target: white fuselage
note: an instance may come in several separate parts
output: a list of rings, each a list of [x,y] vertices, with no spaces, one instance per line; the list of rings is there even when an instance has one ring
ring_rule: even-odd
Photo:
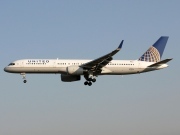
[[[168,37],[162,36],[151,47],[137,60],[113,60],[113,56],[121,50],[123,43],[124,40],[122,40],[118,47],[114,50],[100,57],[93,60],[82,60],[54,59],[28,59],[18,60],[11,63],[6,67],[5,66],[4,71],[12,73],[20,73],[23,77],[23,82],[25,83],[27,82],[26,78],[26,74],[29,73],[35,73],[56,74],[61,74],[61,81],[66,82],[70,82],[77,81],[81,80],[81,75],[83,75],[86,80],[83,85],[87,85],[91,86],[92,82],[96,82],[96,77],[100,75],[122,75],[135,74],[157,70],[164,68],[168,66],[166,63],[173,59],[166,59],[161,61],[161,57],[166,44],[168,39]]]
[[[67,69],[67,67],[76,66],[78,67],[92,60],[75,60],[55,59],[25,59],[23,60],[18,60],[13,62],[13,64],[9,65],[3,69],[7,72],[14,73],[51,73],[68,74]],[[167,64],[164,64],[160,66],[156,67],[147,67],[150,65],[154,63],[155,62],[149,62],[134,60],[112,60],[110,63],[103,67],[101,73],[98,75],[105,75],[103,74],[110,75],[118,75],[133,74],[151,71],[160,69],[164,68],[168,66]],[[79,75],[83,75],[83,73],[81,74],[77,74]]]

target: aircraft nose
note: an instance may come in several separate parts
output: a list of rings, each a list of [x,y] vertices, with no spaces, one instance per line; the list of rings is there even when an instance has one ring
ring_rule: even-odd
[[[6,72],[8,72],[8,67],[5,67],[4,70]]]

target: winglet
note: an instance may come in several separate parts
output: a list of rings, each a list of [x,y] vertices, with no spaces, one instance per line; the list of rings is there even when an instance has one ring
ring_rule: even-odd
[[[118,49],[121,49],[123,44],[123,40],[124,41],[123,39],[118,47]]]

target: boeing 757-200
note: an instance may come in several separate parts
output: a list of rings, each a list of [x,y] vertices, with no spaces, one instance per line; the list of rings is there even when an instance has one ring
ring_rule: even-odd
[[[161,60],[162,55],[168,39],[168,37],[162,35],[139,59],[135,60],[113,60],[113,56],[118,52],[121,50],[123,43],[123,39],[122,41],[118,47],[118,48],[111,52],[103,56],[93,60],[89,60],[57,59],[28,59],[18,60],[11,63],[6,67],[5,66],[4,71],[11,73],[20,73],[23,77],[23,82],[25,83],[27,82],[26,78],[26,74],[37,73],[50,74],[48,73],[55,74],[61,74],[61,80],[64,82],[69,82],[78,81],[81,79],[81,75],[83,75],[86,80],[83,85],[87,85],[91,86],[96,80],[97,76],[102,75],[119,75],[136,74],[162,69],[168,67],[166,63],[173,59],[169,59]]]

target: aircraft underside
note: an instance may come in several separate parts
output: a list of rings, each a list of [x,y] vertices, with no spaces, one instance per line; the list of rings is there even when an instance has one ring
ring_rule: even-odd
[[[108,72],[95,73],[90,71],[87,71],[80,74],[68,74],[66,67],[61,68],[55,67],[38,67],[34,68],[26,67],[16,67],[18,68],[13,68],[13,71],[11,68],[11,72],[15,73],[19,73],[21,74],[23,78],[23,82],[25,83],[27,82],[26,78],[26,74],[61,74],[61,80],[64,82],[68,82],[79,81],[81,80],[81,76],[85,76],[83,77],[87,80],[84,83],[84,85],[88,85],[91,86],[93,82],[94,83],[96,82],[96,78],[100,75],[121,75],[138,74],[144,72],[152,71],[153,70],[157,70],[154,68],[145,68],[147,69],[141,68],[133,68],[133,71],[132,68],[118,68],[120,67],[114,68],[108,68]]]
[[[26,74],[61,74],[61,80],[64,82],[70,82],[77,81],[81,80],[81,75],[82,77],[83,75],[86,80],[83,84],[91,86],[96,80],[97,76],[102,75],[121,75],[136,74],[160,69],[168,67],[166,63],[173,59],[166,59],[161,61],[161,57],[162,55],[167,42],[168,38],[167,36],[162,36],[138,59],[136,60],[113,60],[113,56],[118,52],[121,50],[123,43],[123,39],[117,48],[111,52],[96,59],[92,60],[78,60],[70,59],[71,60],[64,59],[25,59],[14,61],[4,68],[4,71],[11,73],[20,73],[23,77],[23,82],[25,83],[27,82],[26,78]]]

